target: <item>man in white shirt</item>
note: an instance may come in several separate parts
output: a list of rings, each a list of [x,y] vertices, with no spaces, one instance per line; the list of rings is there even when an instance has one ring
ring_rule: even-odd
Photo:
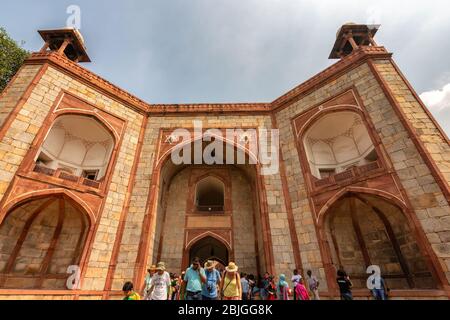
[[[152,300],[169,300],[169,291],[171,283],[169,273],[164,270],[166,270],[164,262],[159,262],[156,268],[157,272],[153,276],[151,280],[149,292],[150,298]]]

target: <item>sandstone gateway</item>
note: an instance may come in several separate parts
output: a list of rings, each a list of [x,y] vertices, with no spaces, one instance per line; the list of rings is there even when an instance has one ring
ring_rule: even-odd
[[[366,267],[378,264],[394,298],[420,298],[445,299],[450,297],[450,149],[449,140],[392,59],[392,54],[373,40],[379,26],[347,24],[339,29],[330,57],[336,63],[275,100],[267,103],[157,105],[144,102],[79,65],[89,61],[82,35],[75,29],[40,30],[45,46],[29,57],[0,97],[0,299],[118,299],[123,282],[131,280],[140,288],[148,266],[160,260],[165,261],[169,270],[179,272],[188,265],[191,257],[212,258],[224,264],[235,260],[243,272],[258,274],[266,272],[290,274],[295,267],[303,273],[310,269],[320,278],[322,298],[339,298],[335,278],[336,268],[344,267],[354,281],[356,298],[368,299]],[[169,152],[177,146],[170,137],[175,128],[193,131],[193,121],[201,121],[203,128],[234,129],[279,129],[280,168],[275,174],[261,175],[261,164],[249,162],[235,165],[173,164]],[[70,266],[79,266],[80,286],[74,290],[67,289]],[[237,141],[223,139],[224,150],[237,150]],[[249,149],[239,148],[249,158]]]

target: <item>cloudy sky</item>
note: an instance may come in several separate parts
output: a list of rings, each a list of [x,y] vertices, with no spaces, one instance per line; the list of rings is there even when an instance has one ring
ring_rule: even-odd
[[[410,81],[446,130],[450,135],[450,40],[450,2],[446,0],[413,1],[393,0],[386,1],[308,0],[131,0],[124,1],[102,0],[89,1],[19,0],[11,1],[1,0],[0,26],[4,26],[14,39],[25,41],[25,49],[36,50],[43,44],[35,30],[64,27],[69,16],[65,11],[69,5],[78,5],[81,9],[81,30],[86,40],[89,54],[93,62],[86,67],[121,87],[151,103],[238,102],[270,102],[334,62],[327,59],[335,39],[336,29],[345,22],[370,23],[383,24],[375,39],[393,53],[395,59]]]

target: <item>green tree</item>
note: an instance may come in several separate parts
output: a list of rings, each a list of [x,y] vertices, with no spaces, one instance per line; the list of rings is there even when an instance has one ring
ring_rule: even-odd
[[[29,56],[29,53],[20,46],[24,44],[23,43],[20,45],[9,36],[4,28],[0,28],[0,93],[5,88],[7,84],[12,78],[19,69],[25,59]]]

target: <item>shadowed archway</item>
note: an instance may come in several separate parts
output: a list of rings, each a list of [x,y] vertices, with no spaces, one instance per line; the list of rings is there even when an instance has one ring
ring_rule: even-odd
[[[189,254],[189,262],[195,257],[199,257],[203,265],[207,260],[214,260],[225,266],[229,263],[229,253],[228,249],[225,244],[218,240],[210,236],[208,236],[199,240],[190,247]]]
[[[344,269],[351,276],[355,288],[365,289],[367,279],[366,268],[371,265],[378,265],[381,269],[381,273],[390,289],[435,289],[437,285],[429,264],[421,250],[414,232],[409,225],[408,221],[402,209],[383,198],[379,196],[368,194],[349,192],[340,197],[327,211],[324,218],[324,226],[326,241],[330,249],[332,263],[336,269]]]
[[[85,247],[85,243],[88,241],[91,228],[89,216],[74,201],[64,194],[55,194],[36,198],[22,202],[10,209],[0,226],[0,288],[13,289],[67,289],[66,281],[69,276],[67,268],[73,265],[80,265]]]

